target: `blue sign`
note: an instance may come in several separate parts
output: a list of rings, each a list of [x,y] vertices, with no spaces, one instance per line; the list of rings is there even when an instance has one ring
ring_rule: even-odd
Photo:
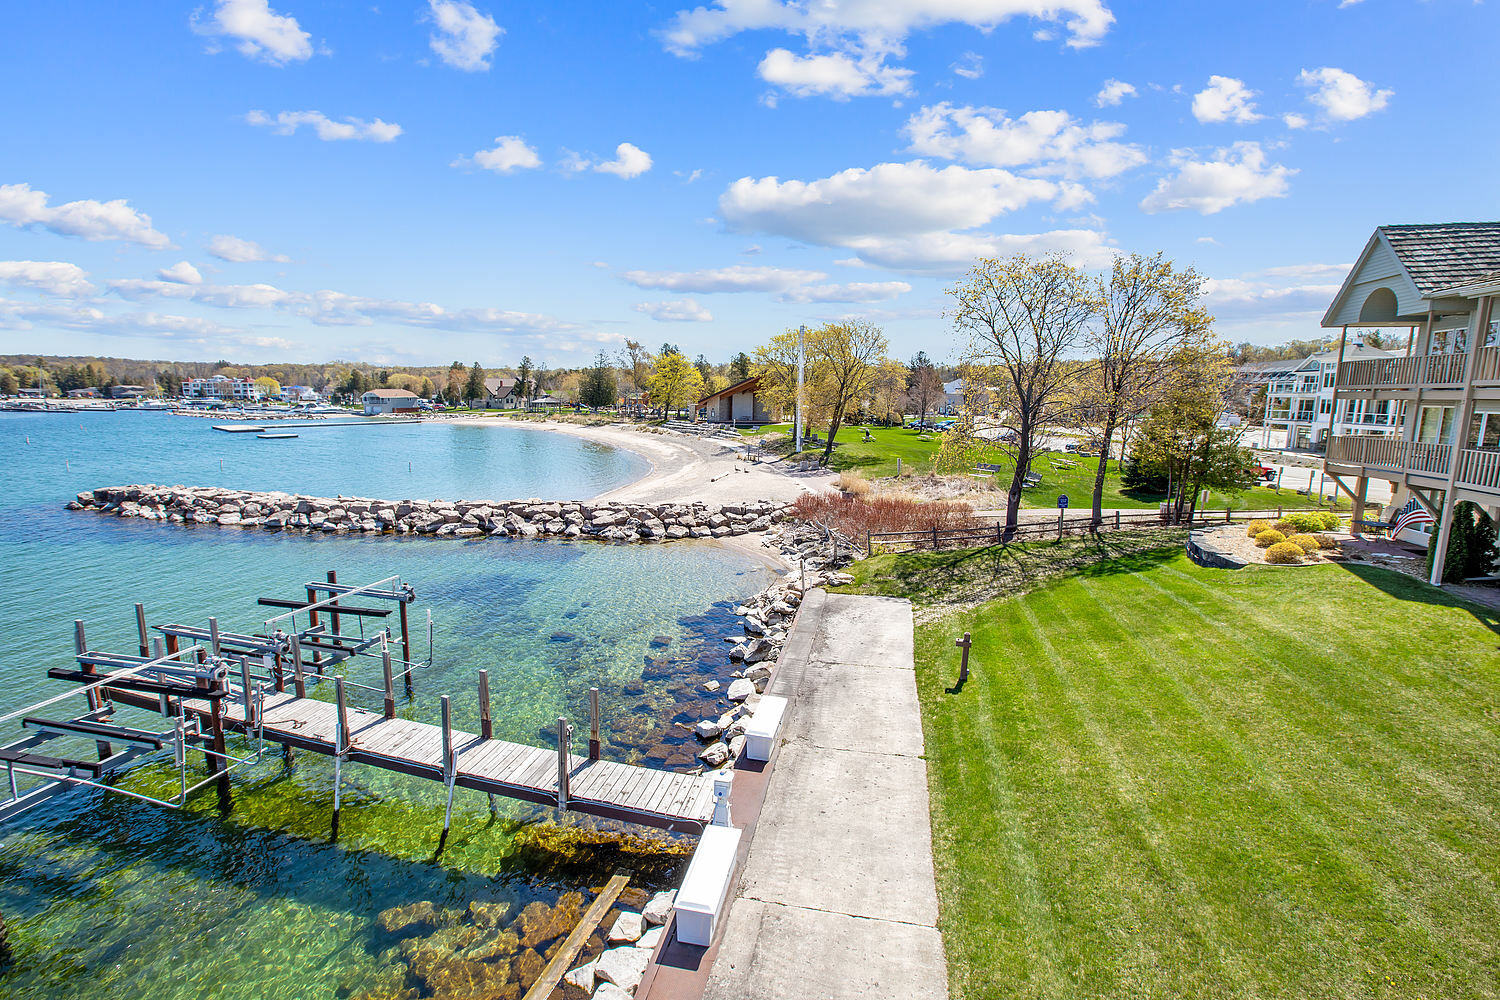
[[[1069,507],[1069,499],[1067,495],[1063,494],[1058,496],[1057,505],[1059,509],[1065,509]]]

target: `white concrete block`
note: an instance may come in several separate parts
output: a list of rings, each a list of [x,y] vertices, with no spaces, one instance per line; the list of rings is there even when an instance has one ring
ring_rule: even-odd
[[[726,901],[728,890],[732,882],[741,830],[724,826],[708,826],[702,835],[677,894],[674,909],[676,917],[676,937],[683,943],[707,948],[711,942]]]
[[[745,756],[751,760],[768,761],[774,744],[774,740],[787,704],[786,698],[777,697],[763,697],[757,706],[754,714],[745,724]]]

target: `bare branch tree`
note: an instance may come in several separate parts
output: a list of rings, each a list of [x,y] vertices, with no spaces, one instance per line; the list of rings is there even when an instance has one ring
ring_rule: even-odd
[[[1100,457],[1092,494],[1092,513],[1095,524],[1102,520],[1102,497],[1114,435],[1123,422],[1150,409],[1169,390],[1173,377],[1172,356],[1185,346],[1205,339],[1213,319],[1197,305],[1203,280],[1192,268],[1179,270],[1159,252],[1149,257],[1139,254],[1117,255],[1107,281],[1102,275],[1093,282],[1099,321],[1089,327],[1084,344],[1092,360],[1080,385],[1081,396],[1100,428]]]
[[[1037,259],[1022,255],[1002,259],[986,258],[976,262],[967,280],[949,291],[957,303],[952,313],[956,329],[969,337],[965,359],[978,378],[987,374],[997,388],[1015,431],[1015,467],[1007,499],[1005,530],[1008,537],[1015,532],[1023,487],[1031,463],[1037,430],[1053,417],[1080,366],[1068,364],[1065,357],[1079,347],[1094,309],[1085,275],[1062,255],[1052,254]]]

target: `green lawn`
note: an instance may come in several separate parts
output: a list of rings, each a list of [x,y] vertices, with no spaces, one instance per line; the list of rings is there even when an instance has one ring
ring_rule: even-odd
[[[929,472],[943,435],[933,432],[920,432],[907,428],[869,428],[873,440],[863,441],[864,428],[858,425],[840,429],[829,467],[839,471],[855,470],[872,479],[896,475],[896,459],[900,457],[903,467],[921,475]],[[1089,509],[1098,459],[1080,458],[1060,452],[1045,452],[1033,460],[1032,469],[1043,476],[1041,486],[1025,491],[1025,506],[1055,508],[1060,494],[1068,495],[1071,507]],[[1236,497],[1212,492],[1207,505],[1214,509],[1259,510],[1316,507],[1316,499],[1300,495],[1288,487],[1280,492],[1258,486]],[[1103,506],[1107,508],[1155,508],[1166,496],[1145,491],[1124,491],[1113,464],[1106,477]],[[1003,506],[1012,463],[1000,448],[990,448],[982,461],[1003,466],[994,506]],[[822,448],[806,449],[800,457],[821,458]],[[787,432],[791,425],[771,425],[760,431]],[[1348,500],[1340,502],[1340,509],[1348,510]]]
[[[918,627],[916,643],[941,914],[953,996],[963,998],[1496,997],[1500,988],[1500,617],[1396,573],[1355,566],[1207,571],[1188,562],[1179,548],[1136,543],[1088,566],[1081,541],[1010,548],[1014,556],[1063,573],[1027,593],[952,612]],[[993,550],[877,558],[855,566],[859,589],[911,594],[923,602],[980,599],[1034,586],[1034,573],[1003,580]],[[973,632],[972,678],[957,692],[955,638]]]

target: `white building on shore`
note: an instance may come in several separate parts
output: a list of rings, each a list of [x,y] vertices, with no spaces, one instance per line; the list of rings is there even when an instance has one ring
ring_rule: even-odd
[[[1299,362],[1286,362],[1286,367],[1276,370],[1266,385],[1264,423],[1267,428],[1285,430],[1286,447],[1298,449],[1324,449],[1330,432],[1336,435],[1362,434],[1381,436],[1399,434],[1401,417],[1399,404],[1390,400],[1340,399],[1335,406],[1335,382],[1340,353],[1335,348],[1311,355]],[[1345,344],[1344,360],[1390,358],[1398,355],[1356,342]]]

